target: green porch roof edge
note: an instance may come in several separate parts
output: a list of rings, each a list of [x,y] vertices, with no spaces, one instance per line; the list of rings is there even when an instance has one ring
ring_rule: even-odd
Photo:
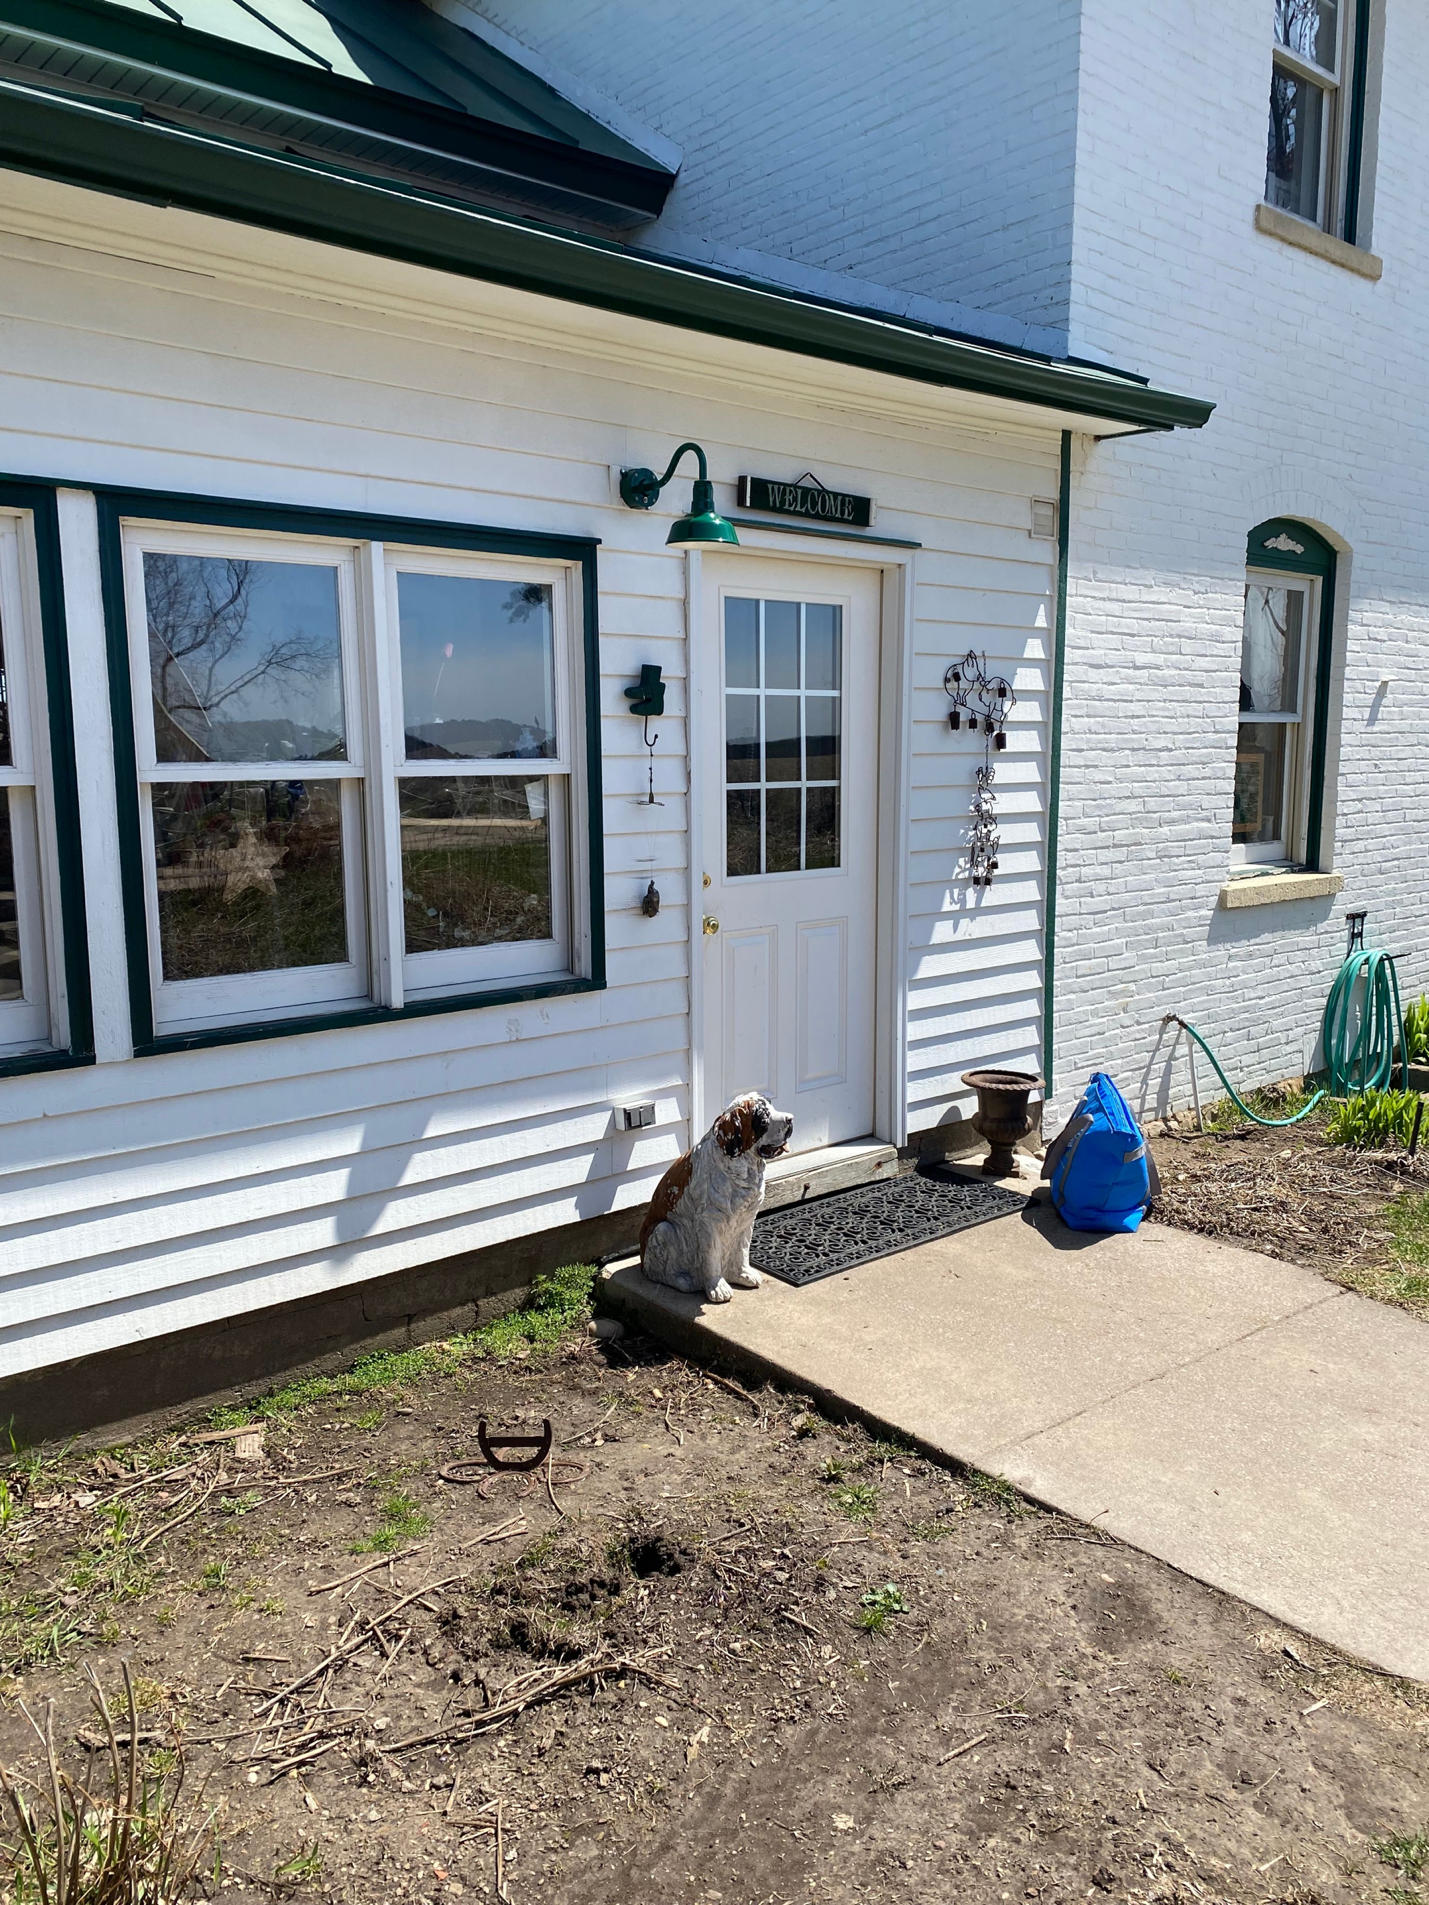
[[[461,205],[418,190],[358,177],[296,156],[266,153],[7,82],[0,85],[0,165],[99,190],[182,208],[582,305],[908,379],[1142,427],[1202,427],[1215,404],[1069,364],[1024,356],[631,251],[611,242]]]

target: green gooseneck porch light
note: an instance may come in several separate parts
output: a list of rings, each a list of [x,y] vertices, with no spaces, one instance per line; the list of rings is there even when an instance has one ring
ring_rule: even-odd
[[[686,441],[676,450],[663,476],[659,477],[649,468],[622,469],[620,480],[620,492],[623,502],[632,509],[652,508],[686,452],[693,451],[697,459],[698,474],[694,482],[690,513],[676,519],[667,535],[667,543],[675,545],[738,544],[738,537],[732,524],[717,512],[714,506],[713,483],[709,480],[705,454],[698,444]]]

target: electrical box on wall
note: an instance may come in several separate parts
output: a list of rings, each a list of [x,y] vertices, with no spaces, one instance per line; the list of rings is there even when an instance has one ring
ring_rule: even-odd
[[[650,1103],[618,1107],[615,1109],[616,1128],[620,1130],[631,1130],[644,1128],[655,1125],[656,1119],[656,1106]]]

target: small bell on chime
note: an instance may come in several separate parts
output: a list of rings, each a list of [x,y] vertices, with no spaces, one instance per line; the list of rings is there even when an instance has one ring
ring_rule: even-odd
[[[995,725],[991,714],[984,717],[984,732],[989,735],[993,734]]]
[[[1005,730],[999,728],[994,737],[994,746],[997,751],[1005,751],[1007,746],[1007,739]]]
[[[958,708],[954,707],[951,712],[949,718],[951,730],[956,732],[961,728],[961,714]]]

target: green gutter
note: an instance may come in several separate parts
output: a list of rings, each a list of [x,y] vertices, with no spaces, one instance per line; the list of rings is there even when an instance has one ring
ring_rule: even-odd
[[[1215,405],[1083,368],[1025,357],[640,255],[604,240],[544,228],[384,182],[360,179],[291,155],[256,152],[210,136],[133,120],[127,116],[8,84],[0,85],[0,164],[105,192],[136,197],[600,309],[920,382],[1118,422],[1163,427],[1201,427]]]
[[[1071,464],[1071,432],[1061,432],[1058,507],[1058,554],[1051,694],[1044,916],[1042,1070],[1048,1098],[1054,1085],[1054,1031],[1056,927],[1064,677],[1070,529]]]

